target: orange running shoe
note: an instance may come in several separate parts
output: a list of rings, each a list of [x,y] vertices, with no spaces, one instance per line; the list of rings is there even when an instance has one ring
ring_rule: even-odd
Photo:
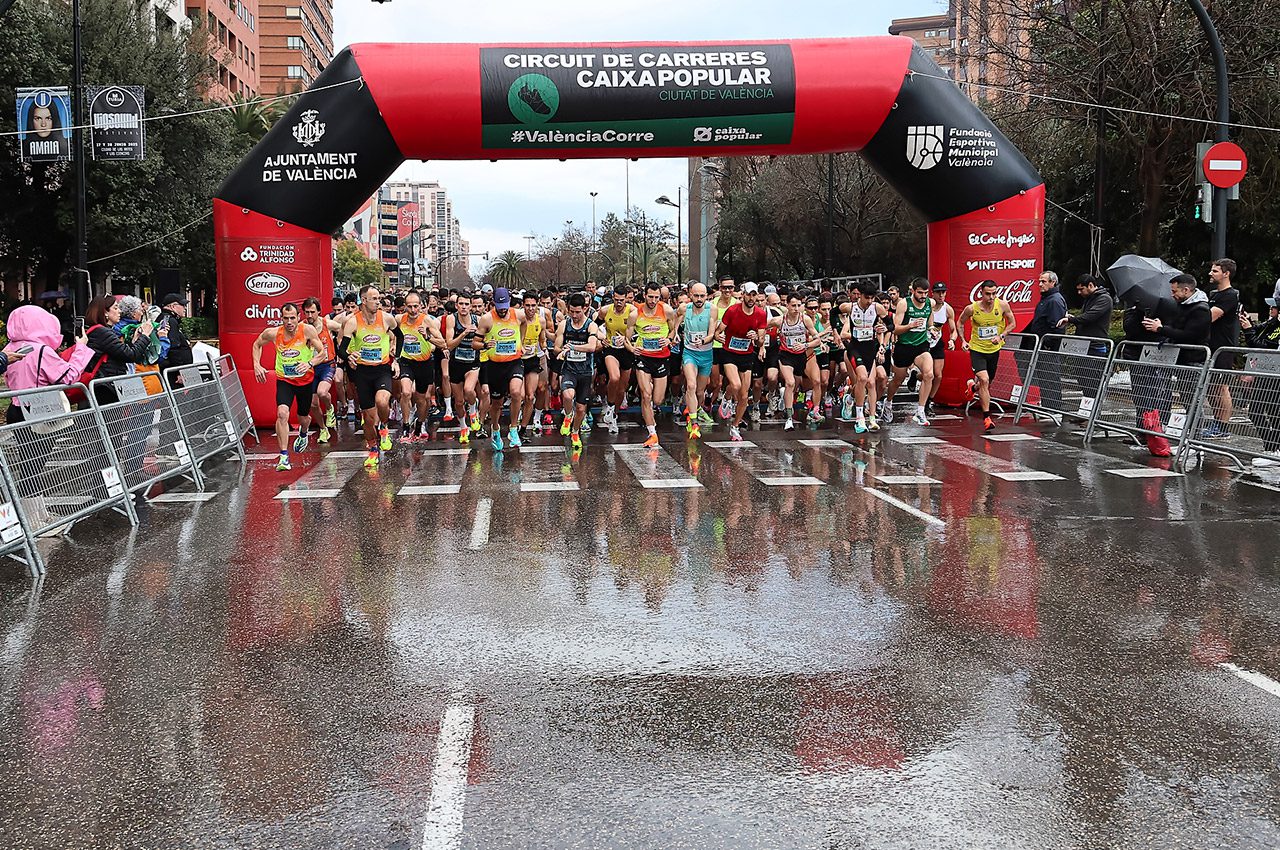
[[[644,441],[643,446],[647,448],[654,448],[659,446],[659,439],[656,434],[652,434]]]

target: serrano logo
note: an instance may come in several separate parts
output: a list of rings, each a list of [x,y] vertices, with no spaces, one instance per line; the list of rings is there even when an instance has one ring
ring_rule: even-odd
[[[283,276],[263,271],[255,273],[246,278],[245,286],[248,291],[255,294],[265,296],[273,296],[282,294],[290,288],[290,281]]]
[[[499,339],[511,339],[515,337],[516,333],[512,328],[502,328],[497,335]]]
[[[929,170],[941,163],[945,149],[944,133],[946,129],[941,125],[911,126],[907,128],[906,145],[906,155],[910,164],[920,170]]]
[[[1032,303],[1035,287],[1032,280],[1016,280],[1008,284],[997,286],[996,297],[1011,304],[1028,304]],[[975,302],[981,299],[980,282],[972,288],[970,295],[970,301]]]
[[[245,262],[253,262],[258,260],[258,253],[251,247],[247,247],[240,253],[240,259]]]

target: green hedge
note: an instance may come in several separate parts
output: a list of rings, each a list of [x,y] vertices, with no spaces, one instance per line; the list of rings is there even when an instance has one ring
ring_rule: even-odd
[[[188,338],[204,340],[216,339],[218,334],[216,322],[212,319],[207,317],[189,317],[181,319],[181,326]]]

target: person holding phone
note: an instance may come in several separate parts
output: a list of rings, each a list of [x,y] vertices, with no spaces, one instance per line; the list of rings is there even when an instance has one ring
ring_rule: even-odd
[[[95,354],[81,332],[69,356],[65,359],[56,350],[62,339],[62,329],[57,317],[47,311],[33,305],[19,306],[10,313],[6,329],[10,340],[3,353],[6,382],[10,390],[23,390],[76,383]],[[6,416],[9,423],[23,421],[21,399],[15,399]]]

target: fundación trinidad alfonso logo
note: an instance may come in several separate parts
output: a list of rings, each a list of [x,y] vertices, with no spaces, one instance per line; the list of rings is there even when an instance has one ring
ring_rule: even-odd
[[[515,79],[509,90],[507,100],[510,111],[517,120],[526,125],[538,125],[546,123],[556,114],[560,100],[558,88],[550,78],[540,74],[527,74]]]
[[[292,132],[295,139],[305,147],[312,147],[320,141],[325,132],[326,125],[316,120],[319,115],[318,110],[307,110],[302,113],[300,122],[294,125]]]
[[[906,156],[911,165],[920,170],[929,170],[941,163],[945,148],[944,127],[940,125],[930,126],[908,126],[906,138]]]
[[[258,260],[259,256],[257,252],[251,247],[247,247],[241,252],[240,257],[241,261],[246,262],[254,262]]]

